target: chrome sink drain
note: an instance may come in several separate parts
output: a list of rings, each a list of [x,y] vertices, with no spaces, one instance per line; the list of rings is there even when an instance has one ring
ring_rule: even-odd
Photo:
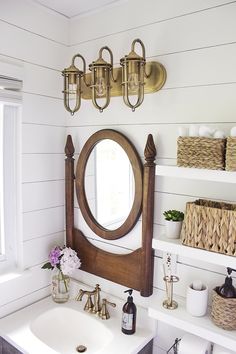
[[[84,353],[87,349],[87,347],[83,345],[80,345],[76,347],[76,351],[79,353]]]

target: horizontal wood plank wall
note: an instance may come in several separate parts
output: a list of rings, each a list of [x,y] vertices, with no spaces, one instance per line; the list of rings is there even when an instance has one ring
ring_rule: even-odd
[[[23,0],[10,0],[0,2],[0,26],[1,30],[0,43],[0,61],[15,64],[22,67],[23,77],[22,141],[22,212],[23,232],[22,241],[23,265],[26,270],[21,277],[14,275],[10,281],[1,283],[0,315],[4,315],[49,294],[50,273],[41,269],[41,264],[47,260],[49,251],[54,244],[64,244],[64,156],[65,132],[65,115],[61,93],[62,87],[62,81],[60,71],[64,66],[68,40],[68,20],[64,17],[46,9],[34,3]]]
[[[134,143],[142,158],[147,134],[153,133],[157,146],[157,161],[166,164],[176,164],[176,141],[179,126],[184,126],[205,124],[222,129],[228,134],[232,126],[236,125],[236,69],[235,65],[236,49],[236,1],[210,0],[205,1],[183,0],[177,2],[173,0],[151,0],[144,2],[140,0],[131,0],[121,2],[100,12],[72,19],[70,27],[70,43],[68,64],[74,54],[79,53],[85,56],[87,63],[97,58],[99,48],[107,44],[114,52],[114,62],[118,65],[120,58],[129,52],[132,39],[141,38],[145,45],[148,59],[160,61],[167,68],[167,81],[163,89],[159,92],[145,96],[144,103],[134,113],[125,106],[120,97],[112,98],[110,105],[102,114],[93,107],[91,101],[82,101],[81,110],[72,117],[68,116],[66,124],[68,134],[72,135],[77,155],[89,136],[99,129],[108,128],[116,129],[125,134]],[[179,180],[156,176],[154,233],[161,232],[165,229],[162,212],[168,208],[178,208],[183,210],[187,201],[202,197],[236,202],[236,192],[232,187],[225,184]],[[211,288],[223,282],[225,268],[197,262],[185,257],[178,257],[177,270],[181,280],[175,287],[175,293],[184,296],[187,284],[194,279],[203,279]],[[85,225],[76,202],[75,207],[75,222],[89,238],[91,242],[104,249],[119,253],[126,253],[138,247],[140,243],[140,222],[125,240],[102,241]],[[176,337],[183,333],[159,322],[154,353],[164,353]],[[156,252],[155,265],[154,290],[163,289],[162,256],[161,252]],[[108,290],[121,293],[123,289],[109,283]],[[78,277],[87,279],[88,275],[78,271]],[[135,7],[135,16],[130,15]]]

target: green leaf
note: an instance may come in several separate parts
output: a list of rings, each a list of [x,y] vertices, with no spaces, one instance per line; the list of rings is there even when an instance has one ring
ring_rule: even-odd
[[[45,263],[41,268],[44,269],[49,269],[51,270],[55,267],[52,266],[50,262]]]

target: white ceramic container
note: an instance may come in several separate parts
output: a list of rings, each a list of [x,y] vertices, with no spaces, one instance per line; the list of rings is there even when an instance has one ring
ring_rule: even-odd
[[[180,236],[181,229],[182,225],[182,221],[173,221],[165,220],[166,224],[166,237],[172,239],[178,239]]]
[[[197,290],[193,289],[193,285],[191,283],[188,287],[187,291],[186,302],[186,308],[188,313],[195,317],[201,317],[205,315],[207,311],[208,301],[208,287],[204,285],[202,286],[202,290]]]

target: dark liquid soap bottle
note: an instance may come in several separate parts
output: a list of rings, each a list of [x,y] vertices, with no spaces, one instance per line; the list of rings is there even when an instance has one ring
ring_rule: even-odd
[[[228,274],[226,278],[225,279],[225,283],[221,286],[218,289],[218,294],[225,298],[236,298],[236,288],[233,286],[232,281],[231,275],[232,271],[236,271],[236,270],[228,267],[227,270]]]
[[[127,290],[126,289],[125,293],[129,292],[129,295],[126,302],[123,307],[122,320],[122,332],[129,335],[132,334],[134,334],[136,329],[136,315],[137,311],[136,306],[133,302],[133,299],[132,294],[133,290],[131,289]]]

